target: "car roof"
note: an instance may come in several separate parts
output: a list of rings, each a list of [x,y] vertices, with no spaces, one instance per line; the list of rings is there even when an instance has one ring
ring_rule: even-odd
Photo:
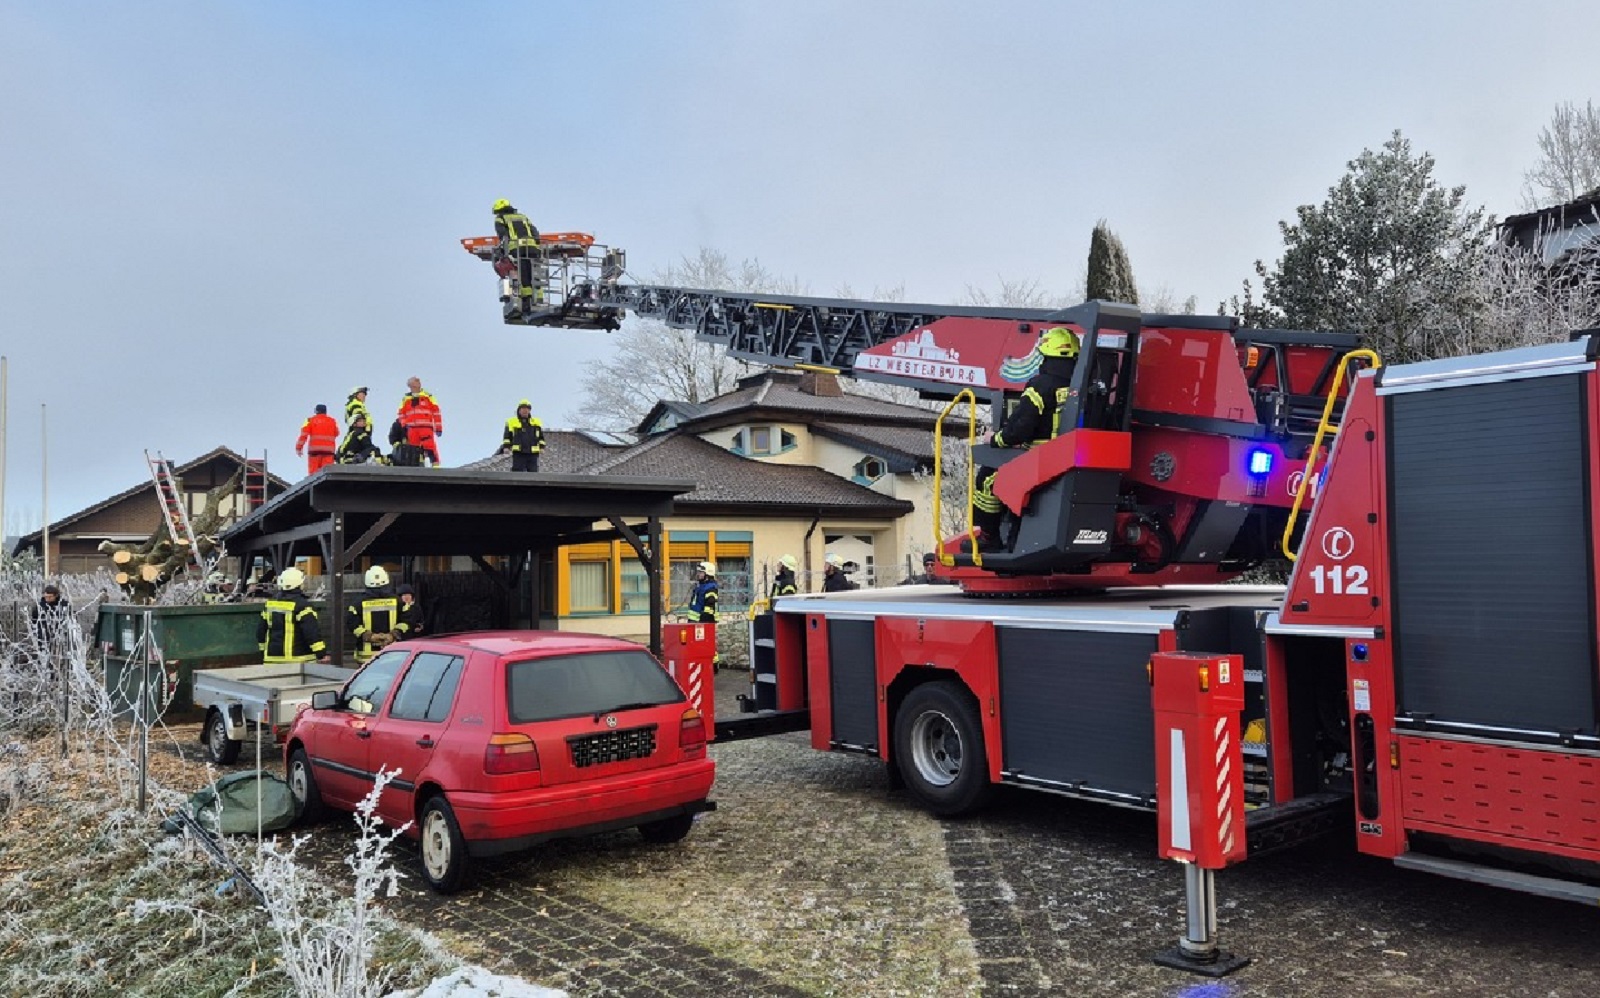
[[[494,654],[498,656],[527,657],[602,651],[646,651],[644,646],[623,639],[592,634],[556,631],[501,630],[456,633],[436,637],[424,636],[416,640],[435,647],[446,645]]]

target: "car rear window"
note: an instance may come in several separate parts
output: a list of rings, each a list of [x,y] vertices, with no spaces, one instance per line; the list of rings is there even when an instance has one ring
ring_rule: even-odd
[[[510,723],[517,724],[610,711],[624,707],[649,706],[682,702],[686,699],[678,685],[646,651],[599,652],[510,662],[507,666],[508,711]]]

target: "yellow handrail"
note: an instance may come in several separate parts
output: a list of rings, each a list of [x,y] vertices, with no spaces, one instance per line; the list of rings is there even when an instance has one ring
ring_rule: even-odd
[[[933,521],[934,543],[932,550],[936,551],[941,564],[947,567],[954,567],[954,558],[943,550],[940,529],[942,522],[942,442],[944,420],[954,408],[965,399],[968,405],[968,439],[967,503],[969,511],[969,524],[966,530],[975,566],[982,568],[982,555],[977,542],[976,531],[970,519],[971,500],[974,490],[975,465],[970,455],[976,439],[976,398],[972,389],[963,389],[942,410],[935,427],[933,501]]]
[[[1350,361],[1356,359],[1366,359],[1374,369],[1382,367],[1381,357],[1371,349],[1357,349],[1349,352],[1340,359],[1319,423],[1310,448],[1307,453],[1307,463],[1294,499],[1281,541],[1282,551],[1292,561],[1297,560],[1297,552],[1291,548],[1291,538],[1306,495],[1314,479],[1314,466],[1325,435],[1336,435],[1339,429],[1331,424],[1331,416]]]

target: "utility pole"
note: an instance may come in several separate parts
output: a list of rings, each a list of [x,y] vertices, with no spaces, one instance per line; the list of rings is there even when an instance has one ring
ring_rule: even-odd
[[[50,524],[48,508],[48,449],[47,426],[47,406],[41,402],[41,498],[43,509],[42,551],[43,555],[43,574],[47,581],[49,577],[51,564],[50,553]]]

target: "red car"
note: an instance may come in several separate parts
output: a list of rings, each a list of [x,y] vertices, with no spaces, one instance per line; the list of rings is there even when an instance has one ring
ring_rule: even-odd
[[[295,718],[284,744],[286,771],[303,820],[316,821],[328,806],[352,812],[373,787],[379,768],[400,771],[381,794],[378,811],[391,828],[412,822],[407,834],[418,839],[423,876],[436,892],[451,893],[461,886],[469,858],[519,850],[549,839],[636,826],[650,842],[676,842],[689,833],[695,814],[715,807],[708,799],[715,775],[704,722],[672,677],[639,645],[613,638],[548,631],[502,631],[459,634],[399,642],[382,651],[337,693],[322,692]]]

